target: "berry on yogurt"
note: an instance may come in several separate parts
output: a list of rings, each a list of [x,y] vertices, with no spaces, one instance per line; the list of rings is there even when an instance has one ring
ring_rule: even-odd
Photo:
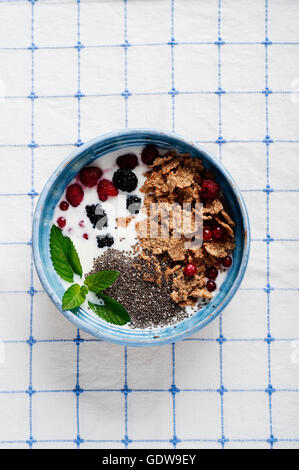
[[[82,188],[79,184],[75,183],[67,187],[66,194],[66,198],[69,203],[74,207],[75,207],[79,206],[82,201],[84,196],[84,192]]]
[[[117,188],[123,191],[127,192],[131,192],[135,190],[138,184],[138,180],[135,174],[130,170],[123,169],[119,169],[114,173],[113,178],[113,182],[116,187]]]
[[[114,184],[110,181],[106,179],[101,179],[98,184],[97,191],[99,198],[102,202],[107,200],[109,196],[113,197],[118,195],[118,190]]]
[[[57,224],[60,229],[63,229],[65,227],[66,223],[66,219],[63,217],[59,217],[57,220]]]
[[[62,211],[66,211],[69,207],[69,203],[66,201],[61,201],[60,205],[59,206]]]
[[[117,158],[116,162],[119,168],[122,169],[133,170],[138,164],[138,159],[136,155],[132,153],[128,153],[123,155],[122,155]]]
[[[85,167],[83,168],[82,168],[79,174],[79,178],[82,184],[88,187],[93,187],[96,185],[103,174],[103,171],[98,167]]]
[[[100,230],[107,226],[108,219],[106,213],[102,207],[101,204],[96,204],[91,205],[87,205],[85,208],[87,216],[92,224],[93,228],[95,228],[95,227]]]
[[[141,159],[143,163],[147,165],[151,165],[154,161],[155,159],[159,157],[159,152],[158,148],[154,145],[153,144],[149,144],[142,150]]]
[[[102,236],[97,236],[97,244],[99,248],[110,247],[114,244],[114,240],[112,236],[108,235]]]
[[[131,195],[127,197],[126,204],[127,210],[133,215],[135,215],[139,213],[140,212],[141,204],[141,199],[139,196],[133,195]]]

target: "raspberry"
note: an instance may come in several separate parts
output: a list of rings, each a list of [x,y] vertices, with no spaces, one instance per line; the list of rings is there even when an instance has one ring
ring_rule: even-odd
[[[132,214],[138,214],[140,210],[141,206],[141,198],[135,195],[132,195],[127,197],[126,206],[128,211]]]
[[[81,202],[83,200],[84,194],[82,187],[78,184],[76,183],[69,186],[66,191],[66,198],[69,203],[74,207],[77,207]]]
[[[190,263],[191,264],[187,264],[184,269],[184,274],[189,277],[193,277],[196,274],[197,270],[196,266],[194,264]]]
[[[225,230],[222,226],[218,226],[214,228],[212,234],[213,234],[213,238],[219,241],[223,239],[225,235]]]
[[[207,284],[206,285],[208,291],[210,292],[214,291],[217,287],[216,283],[212,280],[208,280]]]
[[[203,240],[206,241],[210,240],[212,236],[212,231],[210,229],[206,228],[204,228],[203,231]]]
[[[64,201],[61,201],[60,205],[59,206],[62,211],[66,211],[69,207],[69,206],[68,202]]]
[[[117,188],[123,191],[130,192],[134,191],[136,188],[138,184],[138,180],[135,174],[130,170],[123,169],[119,169],[114,173],[113,178],[113,182]]]
[[[116,162],[120,169],[126,169],[133,170],[138,164],[138,159],[136,155],[132,153],[128,153],[118,157],[116,161]]]
[[[105,235],[107,236],[97,236],[97,244],[99,248],[109,247],[113,245],[114,243],[114,238],[109,235]]]
[[[108,198],[108,196],[116,196],[118,195],[118,191],[114,184],[110,181],[106,179],[101,179],[98,184],[97,191],[99,198],[102,201],[106,201]]]
[[[228,268],[232,265],[232,258],[229,256],[227,256],[222,259],[221,258],[221,263],[223,267]]]
[[[57,223],[59,227],[60,229],[61,227],[61,229],[65,227],[66,223],[66,219],[64,217],[60,217],[57,219]]]
[[[100,203],[96,205],[88,205],[85,207],[87,216],[90,220],[90,221],[93,226],[94,229],[95,227],[100,230],[105,227],[107,226],[107,216],[106,212],[105,212],[102,207]]]
[[[214,267],[213,268],[212,266],[207,269],[207,274],[206,272],[208,279],[216,280],[215,279],[217,278],[218,274],[218,270]]]
[[[96,185],[103,174],[102,170],[100,168],[96,167],[86,167],[82,168],[79,174],[79,176],[81,183],[88,187],[92,187]]]
[[[207,179],[208,180],[204,180],[202,184],[202,195],[204,199],[208,200],[212,200],[218,197],[220,190],[220,186],[217,182],[213,180]]]
[[[142,150],[141,159],[144,164],[148,165],[152,164],[157,157],[159,157],[159,151],[157,147],[152,144],[149,144]]]

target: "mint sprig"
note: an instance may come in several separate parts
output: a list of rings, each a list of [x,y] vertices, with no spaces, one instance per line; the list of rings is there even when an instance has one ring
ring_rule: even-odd
[[[66,290],[63,296],[62,301],[62,309],[65,310],[71,310],[79,306],[85,301],[87,293],[88,293],[88,288],[84,286],[80,286],[79,284],[73,284]]]
[[[65,292],[62,299],[62,310],[72,310],[80,306],[84,302],[89,291],[96,293],[104,300],[104,305],[95,304],[88,302],[89,307],[101,318],[110,323],[118,325],[124,325],[130,321],[129,315],[125,308],[115,300],[102,292],[113,284],[119,275],[119,271],[111,270],[104,270],[85,277],[83,285],[75,284],[71,285]],[[61,230],[55,225],[53,225],[50,234],[50,252],[53,266],[57,274],[63,279],[68,282],[74,282],[74,273],[82,277],[83,272],[81,263],[77,252],[71,239],[63,235]]]
[[[54,269],[61,278],[68,282],[73,282],[73,273],[78,274],[81,278],[82,274],[82,267],[76,250],[70,238],[63,236],[62,231],[54,224],[51,229],[50,236],[50,252],[53,265]]]
[[[98,293],[107,288],[111,286],[116,280],[119,275],[119,271],[109,270],[102,270],[102,271],[92,274],[86,277],[84,281],[84,284],[88,286],[89,290],[95,293]]]
[[[123,306],[113,299],[107,295],[101,294],[101,299],[102,297],[105,303],[104,305],[95,304],[88,302],[89,307],[100,317],[106,321],[110,323],[122,326],[123,325],[127,324],[130,320],[129,314]]]

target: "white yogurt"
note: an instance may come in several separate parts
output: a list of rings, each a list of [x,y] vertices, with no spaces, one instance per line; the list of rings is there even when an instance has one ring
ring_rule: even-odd
[[[97,186],[92,188],[84,187],[84,198],[80,205],[76,207],[69,206],[68,211],[62,211],[59,206],[60,202],[67,199],[64,192],[54,211],[53,222],[54,224],[60,216],[66,218],[66,224],[63,230],[63,234],[71,238],[79,255],[84,273],[88,273],[93,268],[93,260],[108,248],[98,248],[96,237],[108,234],[112,236],[114,240],[113,249],[130,251],[137,242],[135,226],[135,223],[145,217],[141,210],[131,221],[126,228],[118,227],[115,218],[132,216],[126,208],[127,193],[120,191],[117,197],[108,197],[107,201],[100,201],[97,192]],[[118,168],[116,161],[117,157],[126,153],[126,150],[123,149],[118,151],[112,152],[92,162],[91,166],[96,166],[102,169],[104,178],[112,181],[113,174]],[[108,219],[108,225],[102,229],[94,228],[86,214],[85,206],[100,203],[107,215]],[[138,195],[143,202],[144,195],[139,190],[145,180],[144,174],[149,168],[141,162],[140,155],[143,147],[132,147],[127,150],[127,152],[134,153],[139,156],[139,165],[133,170],[138,179],[138,187],[129,195]],[[88,239],[83,238],[84,233],[88,234]],[[70,184],[76,183],[76,177]]]

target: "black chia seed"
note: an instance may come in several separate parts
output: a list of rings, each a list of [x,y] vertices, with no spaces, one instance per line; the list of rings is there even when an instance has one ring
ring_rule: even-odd
[[[111,296],[126,308],[131,318],[131,322],[129,326],[132,328],[145,328],[160,327],[179,322],[188,317],[188,313],[174,302],[170,299],[171,288],[166,283],[160,287],[141,278],[144,271],[139,272],[136,266],[136,259],[126,252],[113,249],[108,249],[102,255],[95,259],[93,269],[89,274],[93,273],[106,269],[112,269],[120,271],[120,275],[112,286],[105,290],[106,294]],[[148,269],[147,267],[147,273],[152,274]],[[145,269],[145,266],[139,265]]]

